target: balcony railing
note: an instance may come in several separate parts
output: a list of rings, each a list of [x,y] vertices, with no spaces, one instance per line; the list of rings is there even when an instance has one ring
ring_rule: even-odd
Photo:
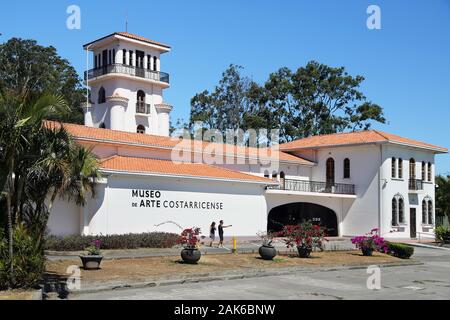
[[[269,189],[284,190],[306,192],[325,193],[340,194],[351,195],[355,195],[355,186],[351,184],[332,183],[312,181],[300,180],[282,179],[279,186],[271,186],[267,188]]]
[[[409,190],[414,191],[423,190],[423,182],[422,180],[414,179],[409,179],[409,184],[408,182]]]
[[[95,78],[101,76],[108,74],[124,74],[128,75],[162,82],[169,83],[169,74],[162,72],[154,71],[122,64],[112,64],[105,66],[87,71],[86,71],[84,76],[86,81],[88,79],[90,80]]]
[[[151,106],[150,104],[143,103],[139,103],[139,101],[136,105],[136,114],[144,114],[148,115],[150,114]]]

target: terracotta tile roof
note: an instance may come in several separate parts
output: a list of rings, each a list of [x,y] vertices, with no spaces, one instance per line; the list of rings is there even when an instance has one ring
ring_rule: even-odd
[[[323,147],[330,147],[365,144],[380,143],[399,143],[414,147],[429,149],[439,152],[448,152],[448,149],[441,147],[418,141],[401,137],[393,134],[386,133],[376,130],[368,130],[366,131],[362,131],[346,133],[341,133],[325,135],[319,135],[297,140],[280,145],[280,150],[285,151],[291,151],[301,149],[315,149]]]
[[[243,173],[201,163],[180,163],[178,164],[171,161],[146,158],[142,158],[119,156],[112,156],[101,161],[101,168],[106,170],[135,173],[148,173],[166,175],[172,175],[188,177],[192,177],[213,178],[223,180],[241,181],[265,183],[270,184],[275,184],[271,179]]]
[[[280,161],[291,162],[306,165],[314,165],[314,163],[305,159],[283,152],[269,148],[255,148],[215,143],[187,140],[179,141],[181,140],[168,137],[127,132],[89,127],[82,125],[71,124],[65,123],[64,126],[72,136],[81,141],[86,140],[90,141],[105,142],[116,144],[136,145],[142,147],[152,147],[174,149],[174,148],[186,150],[196,150],[197,147],[200,150],[214,150],[219,154],[229,154],[226,148],[231,148],[232,155],[236,155],[254,158],[258,155],[261,155],[260,158],[278,157]],[[47,121],[45,125],[52,126],[60,126],[58,122]],[[267,157],[264,156],[267,150]]]
[[[84,45],[83,47],[86,47],[92,44],[110,37],[117,35],[125,37],[131,39],[151,44],[156,45],[170,49],[171,48],[170,46],[153,40],[137,35],[126,32],[115,32],[111,34],[93,41]]]

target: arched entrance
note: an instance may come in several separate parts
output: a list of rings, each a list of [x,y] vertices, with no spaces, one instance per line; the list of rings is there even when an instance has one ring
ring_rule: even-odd
[[[284,225],[295,225],[307,220],[311,220],[316,225],[320,225],[326,228],[326,232],[327,236],[338,236],[338,224],[337,217],[334,211],[326,207],[311,203],[300,202],[296,203],[290,203],[273,208],[269,213],[267,231],[274,232],[281,231]]]

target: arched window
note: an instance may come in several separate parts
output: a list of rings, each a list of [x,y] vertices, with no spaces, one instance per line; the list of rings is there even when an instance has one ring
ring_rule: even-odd
[[[102,122],[99,126],[99,128],[104,129],[106,128],[106,126],[104,122]]]
[[[328,189],[334,185],[335,177],[335,167],[334,165],[335,163],[333,158],[328,158],[326,162],[326,185]]]
[[[399,158],[398,161],[398,178],[401,179],[403,178],[403,162],[402,158]]]
[[[433,218],[433,206],[432,201],[430,198],[428,201],[428,224],[432,225],[434,223]]]
[[[269,171],[267,170],[264,171],[264,176],[265,178],[269,178],[270,174],[269,176]]]
[[[144,126],[142,125],[138,125],[137,129],[137,133],[141,134],[145,134],[145,130],[146,131]]]
[[[399,194],[398,194],[393,197],[392,202],[392,226],[397,226],[400,224],[398,223],[403,223],[405,222],[404,215],[404,201],[403,197]]]
[[[344,171],[343,175],[345,179],[349,179],[350,177],[350,160],[351,159],[348,158],[344,159],[343,167]]]
[[[153,60],[153,70],[156,71],[157,71],[157,62],[158,58],[155,56]]]
[[[392,200],[392,226],[398,226],[398,202],[396,198],[394,197]]]
[[[391,174],[392,178],[396,178],[396,158],[394,157],[392,157],[391,162]]]
[[[426,181],[426,164],[423,160],[421,166],[421,175],[422,181]]]
[[[140,103],[145,103],[145,98],[146,96],[144,91],[140,90],[137,93],[137,102]]]
[[[101,104],[106,102],[106,95],[105,90],[102,86],[99,90],[98,97],[98,103]]]
[[[427,173],[428,177],[428,181],[431,182],[433,181],[432,176],[432,165],[430,161],[428,164]]]
[[[151,65],[152,57],[151,55],[147,55],[147,69],[150,70],[151,70]]]
[[[122,64],[125,65],[126,65],[126,56],[127,50],[125,49],[123,49],[122,54]]]

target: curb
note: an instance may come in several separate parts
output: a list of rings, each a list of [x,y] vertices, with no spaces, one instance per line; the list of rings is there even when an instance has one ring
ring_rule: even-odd
[[[408,245],[416,247],[426,248],[433,249],[441,250],[445,250],[449,251],[450,249],[450,248],[442,247],[431,245],[415,243],[408,243]]]
[[[272,276],[288,275],[296,273],[300,271],[305,272],[323,272],[349,270],[365,269],[370,265],[354,265],[352,266],[318,267],[294,267],[280,268],[258,269],[248,272],[228,272],[227,274],[207,273],[197,277],[177,279],[170,279],[129,283],[120,283],[109,285],[71,291],[68,292],[71,294],[79,294],[94,293],[106,291],[111,291],[127,289],[133,289],[157,287],[161,287],[173,285],[180,285],[194,283],[245,279]],[[424,265],[424,263],[417,261],[413,261],[407,262],[378,264],[377,266],[381,268],[399,267],[404,266]]]

